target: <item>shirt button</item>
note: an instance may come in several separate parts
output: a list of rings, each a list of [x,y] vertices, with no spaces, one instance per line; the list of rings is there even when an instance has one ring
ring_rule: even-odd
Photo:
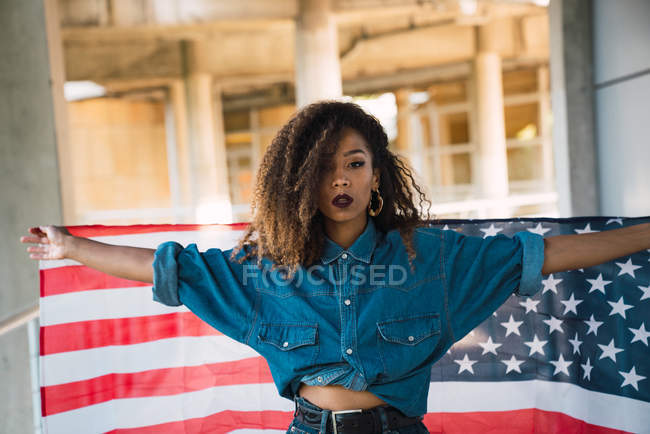
[[[343,258],[341,259],[347,259],[348,255],[345,253],[343,253],[341,257]]]
[[[287,347],[289,343],[285,341],[283,344],[283,347]]]
[[[322,382],[323,380],[322,376],[318,376],[317,379],[318,382]]]
[[[414,337],[412,336],[408,336],[408,340],[410,341],[414,341]]]
[[[349,347],[346,351],[346,352],[348,355],[352,354],[353,350],[350,348]]]
[[[348,299],[347,298],[344,302],[344,304],[349,306],[351,303],[352,302]]]

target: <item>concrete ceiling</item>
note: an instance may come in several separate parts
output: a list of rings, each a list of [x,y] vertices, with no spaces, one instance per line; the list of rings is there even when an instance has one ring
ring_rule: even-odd
[[[212,74],[227,93],[246,92],[278,84],[292,83],[294,70],[294,20],[298,12],[298,0],[59,0],[67,80],[91,80],[117,88],[140,87],[182,77],[187,71],[187,46],[198,52],[202,69]],[[356,82],[400,74],[414,73],[469,61],[476,53],[476,25],[497,25],[500,30],[499,50],[504,59],[543,62],[548,58],[548,29],[546,9],[526,1],[416,0],[331,0],[338,29],[338,41],[344,82]],[[463,4],[476,8],[463,11]]]

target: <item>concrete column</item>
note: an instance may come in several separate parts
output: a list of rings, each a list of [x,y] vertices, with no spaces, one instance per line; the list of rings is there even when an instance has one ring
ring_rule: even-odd
[[[538,123],[540,127],[539,134],[542,140],[544,190],[547,191],[554,191],[554,185],[553,154],[553,149],[551,140],[552,128],[550,97],[548,85],[549,81],[549,70],[547,66],[540,66],[537,71],[538,87],[538,92],[540,96],[539,111],[539,115]]]
[[[188,121],[185,86],[183,80],[173,80],[168,88],[166,107],[166,133],[168,168],[170,188],[174,210],[175,223],[192,223],[195,219],[187,213],[192,206],[190,158],[188,131]]]
[[[4,320],[37,305],[39,296],[38,267],[29,257],[17,239],[32,225],[63,224],[57,145],[65,138],[65,102],[63,98],[63,65],[61,42],[58,25],[57,2],[8,0],[0,2],[0,109],[0,145],[2,152],[0,159],[0,222],[0,236],[4,241],[0,247],[0,275],[4,276],[0,293],[0,320]],[[23,325],[0,336],[0,432],[23,434],[34,433],[38,426],[40,413],[38,384],[30,377],[30,359],[27,326]]]
[[[295,81],[296,91],[296,102],[298,108],[322,99],[334,99],[342,96],[342,81],[341,77],[336,25],[329,0],[299,0],[299,11],[296,23]]]
[[[507,158],[503,102],[502,69],[500,56],[495,47],[498,29],[489,24],[478,28],[478,52],[474,64],[474,76],[476,88],[478,146],[479,150],[479,172],[477,181],[481,187],[481,193],[484,198],[503,198],[509,194]],[[492,216],[499,217],[499,210],[493,210]]]
[[[582,215],[597,215],[599,209],[597,163],[597,152],[594,134],[592,38],[591,23],[591,0],[551,0],[549,7],[551,94],[553,113],[553,144],[560,217],[567,217]]]
[[[259,109],[254,108],[250,110],[250,113],[251,146],[251,168],[253,175],[256,175],[263,158],[264,152],[261,139],[260,128]],[[254,177],[254,182],[256,181]]]
[[[202,71],[201,62],[204,52],[200,43],[193,42],[186,44],[185,50],[188,72],[185,78],[188,113],[191,185],[193,207],[195,211],[195,221],[199,223],[232,223],[232,207],[229,192],[229,182],[227,170],[227,161],[220,89],[216,89],[210,74]]]
[[[411,93],[409,89],[399,89],[394,92],[397,108],[397,132],[398,134],[395,143],[396,151],[411,158],[410,154],[412,142],[412,129],[410,119],[410,106],[409,97]]]

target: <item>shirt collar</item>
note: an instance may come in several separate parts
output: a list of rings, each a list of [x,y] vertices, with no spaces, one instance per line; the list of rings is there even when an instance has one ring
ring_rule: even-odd
[[[370,259],[374,249],[377,237],[375,225],[372,218],[368,217],[366,227],[362,233],[348,249],[344,249],[325,235],[324,239],[325,239],[321,260],[324,264],[328,264],[339,257],[342,253],[346,252],[356,259],[370,264]]]

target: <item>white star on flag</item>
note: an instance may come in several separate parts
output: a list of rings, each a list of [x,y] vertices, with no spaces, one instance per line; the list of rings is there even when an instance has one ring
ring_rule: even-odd
[[[549,362],[555,366],[555,369],[553,375],[555,375],[561,372],[567,374],[565,375],[569,376],[568,368],[572,363],[572,361],[565,361],[562,354],[560,354],[559,359],[556,361],[550,360]]]
[[[450,229],[448,225],[446,223],[445,226],[444,225],[443,230],[449,230]]]
[[[612,339],[608,345],[597,344],[599,348],[603,351],[599,359],[602,359],[607,357],[611,359],[615,362],[616,362],[616,354],[622,351],[623,351],[623,349],[617,348],[614,346],[614,340],[612,337]]]
[[[530,356],[537,352],[541,354],[542,356],[544,355],[543,346],[548,342],[546,341],[540,341],[536,335],[535,333],[533,341],[525,342],[523,343],[526,345],[530,347],[529,357]]]
[[[616,262],[614,263],[621,268],[617,276],[619,276],[623,274],[628,274],[634,278],[635,278],[635,270],[636,270],[643,267],[635,265],[631,262],[631,257],[626,263],[622,263]]]
[[[480,231],[484,232],[484,237],[482,238],[486,238],[489,236],[493,236],[497,235],[497,233],[502,231],[504,229],[500,228],[497,228],[493,225],[495,224],[491,224],[489,228],[485,229],[480,229]]]
[[[519,302],[520,305],[525,307],[526,308],[526,312],[524,313],[527,313],[531,311],[537,312],[536,306],[541,302],[538,300],[536,301],[530,298],[527,298],[525,302]]]
[[[550,274],[548,278],[542,280],[543,285],[544,285],[542,293],[543,295],[546,291],[550,290],[557,294],[557,284],[559,284],[564,279],[554,279],[553,274]]]
[[[564,309],[563,315],[565,315],[569,312],[574,312],[577,316],[577,305],[583,302],[581,301],[583,300],[578,300],[574,299],[574,295],[573,292],[568,300],[560,300],[560,301],[565,307],[565,311]]]
[[[536,227],[531,229],[532,228],[528,228],[527,231],[537,234],[543,237],[545,234],[547,232],[551,230],[550,228],[543,228],[541,223],[538,223]]]
[[[459,364],[459,369],[458,374],[459,374],[464,371],[468,371],[472,374],[474,374],[473,368],[472,365],[477,362],[469,359],[467,354],[465,354],[464,358],[461,360],[454,360],[454,362]]]
[[[600,231],[593,230],[591,229],[590,224],[589,222],[585,227],[584,229],[575,229],[575,232],[579,234],[584,234],[589,233],[598,232]]]
[[[583,375],[583,379],[591,380],[590,379],[590,374],[593,367],[594,366],[590,365],[590,360],[588,357],[586,364],[583,364],[579,365],[583,368],[584,372]]]
[[[638,286],[638,287],[643,293],[643,294],[639,300],[650,299],[650,286],[645,287],[643,286]]]
[[[601,291],[604,295],[605,293],[605,286],[608,284],[612,283],[612,281],[607,281],[602,279],[602,273],[599,273],[599,275],[597,279],[586,279],[591,285],[589,292],[590,293],[596,290]]]
[[[630,327],[629,329],[634,335],[630,343],[634,342],[639,341],[643,342],[647,347],[648,345],[648,337],[650,337],[650,332],[646,331],[645,327],[646,326],[642,323],[640,327],[638,329],[634,329]]]
[[[578,339],[578,334],[576,331],[575,338],[573,339],[569,339],[569,341],[573,347],[573,354],[577,353],[580,354],[580,347],[582,343],[583,342]]]
[[[619,371],[619,374],[624,377],[624,381],[620,387],[622,388],[627,385],[632,385],[633,388],[638,391],[638,382],[646,378],[645,376],[637,375],[634,365],[628,374],[623,371]]]
[[[525,361],[523,360],[517,360],[514,355],[512,355],[510,360],[501,360],[502,363],[506,364],[507,368],[506,370],[506,374],[513,370],[519,373],[521,373],[520,365]]]
[[[609,219],[606,223],[606,225],[608,225],[615,222],[619,224],[619,225],[623,225],[622,218],[611,218],[613,219]]]
[[[480,343],[479,341],[479,344],[483,349],[482,355],[485,355],[487,353],[492,353],[495,355],[497,355],[496,349],[502,345],[503,344],[495,343],[493,342],[491,336],[489,336],[487,341],[484,343]]]
[[[589,321],[584,321],[588,326],[589,328],[586,334],[587,335],[593,332],[595,336],[597,336],[597,332],[599,327],[604,323],[600,321],[596,321],[594,318],[594,315],[592,314]]]
[[[512,314],[511,314],[508,322],[501,322],[500,324],[504,327],[506,328],[506,338],[509,334],[514,333],[519,336],[520,336],[519,328],[523,322],[524,321],[514,321]]]
[[[553,331],[558,331],[563,333],[562,324],[563,322],[559,319],[552,316],[551,316],[549,320],[543,320],[543,322],[547,324],[549,327],[549,336]]]
[[[622,295],[616,303],[609,301],[608,300],[608,304],[610,304],[612,308],[609,315],[611,316],[617,314],[621,315],[624,318],[626,318],[626,311],[634,306],[630,305],[624,304],[623,297]]]

